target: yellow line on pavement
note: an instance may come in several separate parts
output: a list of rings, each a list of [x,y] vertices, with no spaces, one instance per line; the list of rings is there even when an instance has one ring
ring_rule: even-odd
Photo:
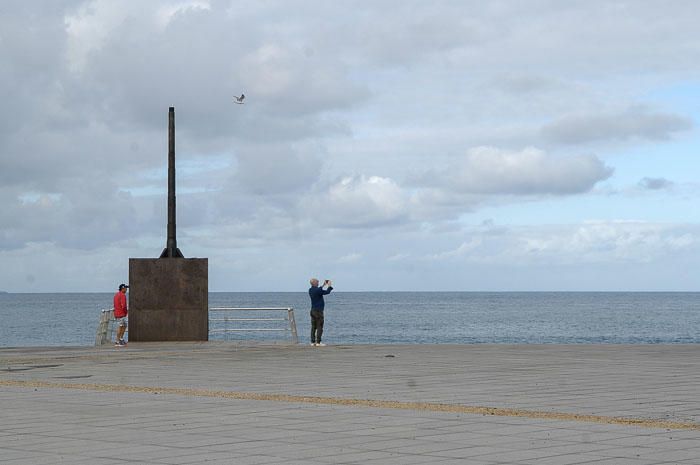
[[[0,380],[0,386],[24,388],[64,389],[106,392],[144,393],[151,394],[167,394],[197,397],[300,403],[409,410],[483,415],[569,421],[654,428],[700,431],[700,424],[691,422],[682,422],[637,418],[631,418],[519,409],[424,402],[415,402],[307,396],[231,391],[224,391],[184,388],[138,386],[103,384],[64,383],[40,381]]]

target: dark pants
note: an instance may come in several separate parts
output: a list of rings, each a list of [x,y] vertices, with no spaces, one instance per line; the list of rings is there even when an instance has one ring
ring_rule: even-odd
[[[312,309],[310,312],[311,320],[311,343],[320,343],[321,341],[323,331],[324,319],[324,313],[320,310],[316,310]]]

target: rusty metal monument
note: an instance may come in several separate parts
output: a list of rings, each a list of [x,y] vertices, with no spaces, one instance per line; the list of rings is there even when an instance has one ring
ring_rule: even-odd
[[[159,341],[208,341],[208,258],[185,258],[177,246],[176,233],[175,158],[175,134],[174,107],[169,107],[168,148],[168,216],[166,245],[159,258],[129,258],[129,281],[130,285],[129,310],[129,340],[136,342]]]

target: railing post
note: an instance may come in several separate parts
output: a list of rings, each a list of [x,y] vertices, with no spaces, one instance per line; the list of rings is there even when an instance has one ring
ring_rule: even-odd
[[[112,319],[113,311],[112,309],[108,310],[102,310],[100,320],[96,334],[95,345],[98,346],[106,344],[111,342],[111,338],[110,325]]]
[[[298,339],[296,323],[295,324],[294,309],[292,308],[288,308],[288,318],[292,335],[292,340],[294,344],[298,344]]]

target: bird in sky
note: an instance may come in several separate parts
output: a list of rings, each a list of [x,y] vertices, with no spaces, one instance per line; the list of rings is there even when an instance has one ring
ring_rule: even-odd
[[[236,96],[234,96],[234,102],[238,104],[244,104],[243,100],[245,99],[245,95],[242,93],[240,97]]]

